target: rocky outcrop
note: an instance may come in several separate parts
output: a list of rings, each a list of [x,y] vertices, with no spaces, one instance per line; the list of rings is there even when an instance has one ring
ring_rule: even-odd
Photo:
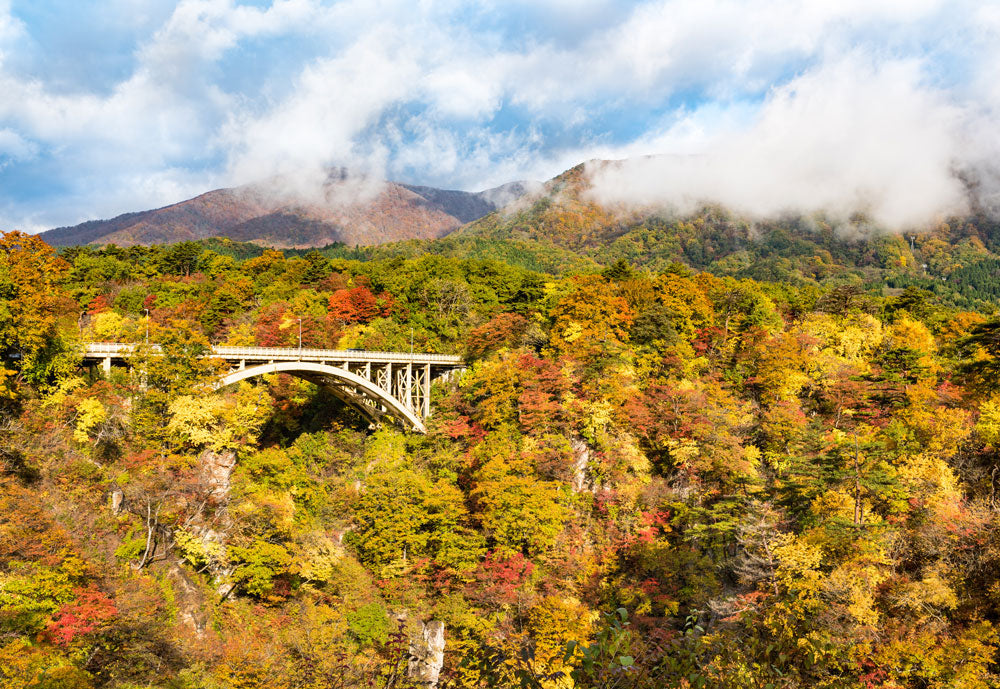
[[[200,479],[203,485],[208,488],[213,498],[222,499],[227,498],[230,488],[230,477],[236,462],[236,456],[234,452],[229,450],[218,452],[206,450],[199,456],[200,472]]]
[[[166,575],[172,586],[175,596],[175,602],[179,622],[189,628],[199,637],[204,636],[208,618],[206,610],[206,601],[204,596],[188,575],[179,562],[173,562],[167,570]]]
[[[230,450],[218,452],[206,449],[199,457],[199,479],[202,486],[215,503],[211,518],[206,518],[204,513],[199,513],[199,517],[187,523],[186,530],[191,538],[196,539],[208,562],[205,569],[211,576],[217,595],[224,597],[232,593],[234,586],[231,580],[232,569],[226,564],[226,558],[221,555],[225,551],[232,525],[227,506],[231,484],[230,479],[236,463],[236,454]]]
[[[591,489],[591,484],[587,476],[587,470],[589,466],[591,454],[590,448],[582,438],[572,438],[570,443],[574,458],[573,477],[571,486],[573,491],[579,493]]]
[[[116,515],[120,514],[124,508],[124,492],[116,485],[110,490],[110,500],[112,513]]]
[[[408,671],[409,677],[431,689],[435,689],[438,684],[444,661],[445,639],[445,625],[442,621],[433,620],[426,623],[421,623],[421,630],[419,636],[411,638]]]

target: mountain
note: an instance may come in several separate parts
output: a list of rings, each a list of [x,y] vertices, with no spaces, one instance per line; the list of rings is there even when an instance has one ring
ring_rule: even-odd
[[[915,286],[949,298],[949,303],[973,309],[1000,299],[1000,290],[985,286],[1000,268],[1000,221],[984,204],[973,204],[971,215],[945,219],[911,235],[891,232],[858,213],[845,220],[816,213],[764,218],[746,216],[711,203],[686,213],[600,202],[592,192],[592,173],[612,171],[625,162],[594,160],[576,166],[543,183],[518,182],[476,193],[372,180],[341,169],[331,171],[324,184],[310,194],[285,179],[211,192],[173,206],[50,231],[42,235],[49,244],[151,244],[224,237],[248,246],[302,249],[324,246],[326,255],[364,260],[429,253],[459,258],[497,259],[526,268],[551,273],[594,271],[618,261],[655,271],[673,270],[677,264],[726,276],[799,284],[851,283],[895,287]]]
[[[591,172],[605,170],[622,163],[596,160],[573,167],[498,210],[477,219],[444,238],[423,243],[423,250],[458,256],[479,256],[491,251],[507,261],[548,272],[586,269],[584,262],[608,267],[618,262],[654,271],[673,271],[680,265],[721,276],[798,285],[856,285],[892,289],[915,287],[932,293],[944,303],[963,308],[993,311],[1000,300],[1000,221],[997,206],[984,204],[981,197],[970,194],[970,214],[945,218],[904,234],[881,227],[859,212],[846,219],[815,213],[788,214],[771,218],[750,217],[718,205],[707,204],[688,213],[671,212],[662,208],[614,206],[599,203],[591,192]],[[374,255],[388,255],[396,245],[373,248]]]
[[[635,226],[658,214],[658,209],[603,205],[591,195],[590,177],[595,171],[619,164],[619,161],[592,160],[575,166],[513,200],[505,206],[464,226],[457,234],[490,238],[548,242],[560,247],[576,251],[603,247]]]
[[[341,169],[332,170],[323,184],[304,189],[283,177],[241,187],[220,189],[159,209],[125,214],[109,220],[99,220],[46,231],[40,236],[51,245],[114,244],[121,246],[177,242],[218,236],[280,248],[306,248],[338,243],[350,245],[373,245],[409,239],[428,239],[442,236],[522,196],[532,185],[520,181],[475,193],[376,180]]]

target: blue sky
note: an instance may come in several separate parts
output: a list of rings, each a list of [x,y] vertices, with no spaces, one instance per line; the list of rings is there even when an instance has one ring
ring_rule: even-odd
[[[768,213],[802,205],[830,209],[866,203],[891,224],[910,224],[961,203],[951,171],[968,167],[988,177],[1000,145],[994,124],[1000,101],[1000,3],[941,2],[668,0],[657,2],[571,0],[490,2],[250,0],[0,0],[0,228],[33,231],[172,203],[212,189],[281,175],[318,176],[326,166],[344,165],[396,180],[476,190],[516,179],[545,179],[585,159],[667,154],[594,185],[610,201],[681,203],[713,196],[752,212]]]

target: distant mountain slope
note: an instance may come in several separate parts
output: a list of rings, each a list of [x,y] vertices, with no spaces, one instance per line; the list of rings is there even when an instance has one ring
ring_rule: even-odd
[[[465,223],[479,218],[525,193],[530,185],[518,182],[476,193],[378,181],[350,174],[344,170],[333,170],[322,188],[310,194],[282,190],[291,187],[286,180],[276,180],[235,188],[211,191],[195,198],[159,209],[125,214],[109,220],[89,221],[76,226],[59,228],[42,233],[42,238],[52,245],[109,244],[120,245],[170,243],[218,236],[282,248],[318,247],[338,242],[350,245],[374,245],[402,240],[442,237]]]
[[[897,288],[915,286],[948,298],[949,303],[969,308],[984,308],[983,303],[994,303],[1000,292],[989,284],[1000,269],[1000,222],[996,208],[988,210],[972,196],[974,212],[968,216],[947,218],[903,234],[878,227],[860,213],[847,220],[830,218],[818,213],[762,219],[749,217],[708,203],[693,213],[679,214],[652,207],[609,206],[598,203],[590,193],[590,172],[620,164],[615,161],[592,161],[573,167],[498,210],[468,224],[434,244],[446,243],[452,252],[481,251],[481,246],[530,246],[532,255],[547,258],[545,262],[566,271],[573,255],[606,267],[619,261],[656,271],[671,270],[678,264],[720,275],[796,284],[853,283]]]
[[[624,233],[631,227],[649,216],[649,212],[630,209],[604,207],[589,197],[588,171],[595,166],[611,164],[605,161],[592,161],[575,166],[536,188],[529,190],[497,211],[480,218],[459,230],[459,234],[491,238],[545,241],[567,249],[576,250],[603,245]]]
[[[431,187],[402,184],[401,186],[446,210],[448,214],[458,219],[464,224],[474,221],[510,203],[523,196],[531,190],[541,188],[541,185],[519,181],[508,183],[496,188],[474,193],[452,190],[444,190]]]

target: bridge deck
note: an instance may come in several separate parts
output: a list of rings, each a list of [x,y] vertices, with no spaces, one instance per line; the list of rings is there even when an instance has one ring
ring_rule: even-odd
[[[231,347],[214,346],[209,356],[229,361],[250,363],[266,363],[284,361],[305,361],[336,364],[343,363],[366,364],[397,363],[423,366],[430,365],[436,368],[461,368],[464,364],[461,356],[416,352],[394,352],[359,350],[337,350],[302,348]],[[137,345],[126,343],[86,343],[85,348],[84,359],[96,360],[111,359],[122,359],[131,354]],[[152,345],[153,350],[159,350],[158,346]]]

